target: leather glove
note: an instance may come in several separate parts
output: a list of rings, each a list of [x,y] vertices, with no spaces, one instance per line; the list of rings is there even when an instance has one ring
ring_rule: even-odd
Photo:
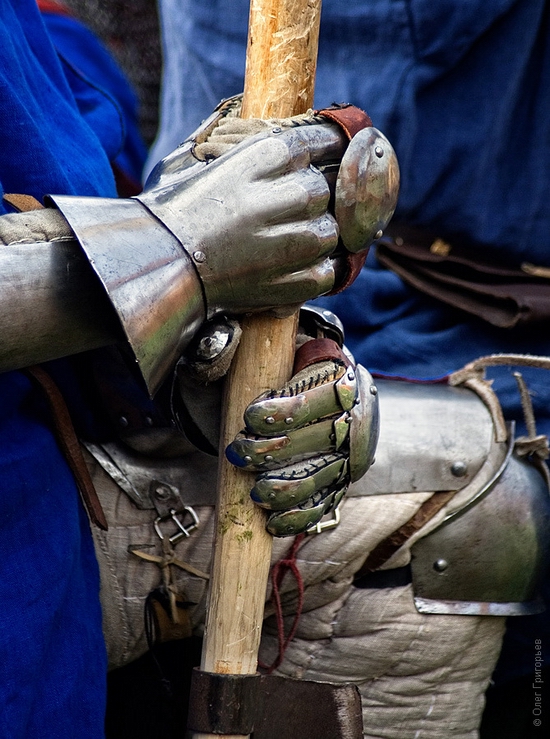
[[[250,404],[244,414],[245,428],[227,448],[226,455],[230,462],[239,467],[259,472],[251,496],[256,503],[272,512],[268,518],[267,528],[274,536],[289,536],[313,529],[326,514],[337,507],[350,483],[360,478],[372,464],[378,436],[378,411],[377,392],[370,374],[360,365],[354,366],[333,340],[317,339],[305,344],[297,351],[294,376],[284,388],[263,394]]]

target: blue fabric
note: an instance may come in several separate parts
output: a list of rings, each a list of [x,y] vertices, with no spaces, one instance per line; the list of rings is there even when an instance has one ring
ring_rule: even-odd
[[[111,162],[115,163],[136,182],[140,183],[146,150],[138,128],[137,99],[127,80],[109,53],[89,29],[73,17],[44,11],[43,16],[49,35],[60,57],[81,114],[99,137],[101,143]]]
[[[0,374],[0,559],[2,570],[0,581],[0,736],[10,739],[53,739],[70,737],[97,739],[103,735],[105,702],[106,656],[102,635],[99,599],[99,575],[88,522],[71,474],[52,435],[50,415],[41,394],[21,372]],[[47,193],[116,196],[109,158],[117,155],[125,139],[120,113],[97,85],[86,85],[84,76],[73,73],[65,61],[60,61],[33,0],[0,0],[0,136],[0,191],[31,194],[40,199]],[[82,34],[80,53],[85,59],[88,39]]]

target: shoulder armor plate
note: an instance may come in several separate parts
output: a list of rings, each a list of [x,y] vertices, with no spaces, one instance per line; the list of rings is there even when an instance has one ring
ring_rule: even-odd
[[[467,389],[440,384],[425,384],[396,381],[377,380],[380,408],[380,435],[376,453],[376,462],[365,477],[348,491],[348,496],[358,496],[395,493],[453,491],[460,490],[470,483],[482,467],[495,443],[492,419],[485,405],[475,393]]]

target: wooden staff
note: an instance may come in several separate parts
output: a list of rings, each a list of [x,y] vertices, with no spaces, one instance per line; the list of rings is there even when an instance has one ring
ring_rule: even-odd
[[[298,314],[282,319],[261,315],[244,317],[243,335],[227,379],[224,403],[225,415],[221,436],[217,512],[213,561],[201,669],[208,672],[231,674],[252,674],[256,671],[272,545],[271,536],[265,531],[266,514],[250,500],[250,491],[254,483],[254,475],[235,468],[225,460],[224,450],[243,426],[243,413],[249,402],[266,390],[283,386],[291,375]],[[242,116],[264,118],[285,117],[306,112],[312,106],[320,19],[321,0],[251,0],[244,95]],[[202,735],[202,739],[216,739],[211,735]]]

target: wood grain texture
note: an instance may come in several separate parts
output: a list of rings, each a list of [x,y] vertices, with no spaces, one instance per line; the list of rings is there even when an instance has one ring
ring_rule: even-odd
[[[296,314],[284,319],[263,315],[247,316],[243,322],[243,336],[226,381],[225,416],[221,439],[219,470],[216,532],[205,635],[201,666],[204,671],[231,674],[251,674],[256,672],[272,543],[271,536],[265,530],[266,514],[249,499],[255,475],[235,468],[225,460],[225,447],[243,427],[243,413],[248,403],[267,389],[281,387],[291,377],[297,322]],[[243,117],[286,117],[307,111],[312,105],[320,18],[321,0],[251,0],[243,113]],[[210,735],[201,735],[196,739],[215,739]]]

